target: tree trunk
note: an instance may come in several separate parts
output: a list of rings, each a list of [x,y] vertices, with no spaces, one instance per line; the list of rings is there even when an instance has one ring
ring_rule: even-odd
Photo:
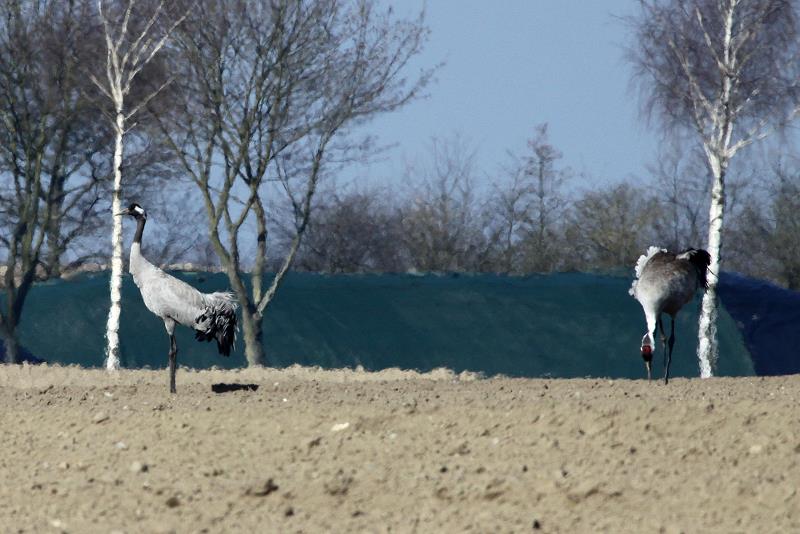
[[[263,334],[261,318],[261,314],[251,310],[244,309],[242,314],[242,318],[245,349],[245,353],[249,367],[265,365],[265,358],[263,344]]]
[[[122,258],[122,218],[115,215],[122,210],[121,201],[121,182],[122,178],[121,169],[123,156],[124,116],[120,108],[116,115],[114,165],[114,187],[112,195],[112,245],[113,249],[111,264],[110,293],[111,306],[108,317],[106,337],[107,342],[106,353],[106,369],[111,370],[119,369],[120,365],[119,352],[119,329],[121,309],[121,291],[123,263]]]
[[[15,364],[19,363],[19,344],[14,335],[4,338],[5,358],[5,364]]]
[[[4,357],[4,363],[9,364],[14,364],[19,363],[19,344],[16,335],[15,327],[10,327],[6,325],[2,329],[2,335],[3,339],[5,356]]]
[[[61,258],[64,253],[63,245],[60,243],[61,229],[62,213],[64,201],[64,177],[54,177],[50,178],[56,182],[52,187],[52,195],[57,200],[53,200],[51,208],[52,212],[50,220],[45,230],[47,235],[47,257],[44,265],[48,278],[59,278],[61,275]]]
[[[711,257],[711,262],[709,266],[708,288],[703,297],[699,323],[698,340],[698,355],[701,378],[711,377],[716,369],[718,354],[717,325],[718,311],[718,301],[716,291],[720,271],[722,240],[722,231],[725,203],[725,193],[724,189],[725,167],[718,162],[712,162],[712,171],[714,175],[709,216],[709,232],[707,249]]]
[[[61,273],[60,268],[60,259],[61,253],[59,245],[59,228],[58,217],[54,216],[50,221],[47,228],[43,229],[47,235],[47,255],[43,265],[47,278],[55,278],[60,277]],[[60,205],[54,209],[60,212]]]

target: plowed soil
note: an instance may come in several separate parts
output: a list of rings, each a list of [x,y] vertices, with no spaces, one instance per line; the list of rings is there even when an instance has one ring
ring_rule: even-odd
[[[0,532],[534,532],[800,532],[800,377],[762,378],[676,379],[666,386],[654,381],[483,379],[442,370],[426,374],[392,370],[378,373],[308,369],[178,372],[178,395],[168,394],[166,370],[114,372],[67,367],[5,366],[0,367]],[[259,386],[237,390],[240,383]]]

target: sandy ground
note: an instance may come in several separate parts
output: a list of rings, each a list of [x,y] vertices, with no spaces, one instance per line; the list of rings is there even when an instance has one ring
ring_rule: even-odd
[[[178,396],[167,394],[167,371],[124,371],[114,375],[75,368],[0,366],[0,446],[0,532],[558,532],[800,532],[800,377],[675,380],[668,386],[643,381],[482,379],[439,371],[423,375],[392,370],[378,373],[308,369],[178,372]],[[216,383],[255,383],[258,391],[211,392]]]

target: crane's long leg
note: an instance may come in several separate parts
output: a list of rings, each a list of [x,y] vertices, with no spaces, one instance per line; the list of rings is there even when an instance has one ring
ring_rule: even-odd
[[[674,327],[675,319],[673,316],[671,319],[671,332],[668,343],[669,348],[669,352],[665,368],[665,372],[664,381],[666,385],[669,379],[669,370],[671,362],[673,349],[675,338]]]
[[[660,333],[660,337],[662,348],[664,366],[666,369],[667,361],[667,354],[666,350],[667,346],[667,338],[663,326],[662,317],[660,313],[659,315],[657,325]]]
[[[170,393],[176,393],[176,382],[175,384],[176,372],[177,346],[174,334],[170,334],[170,339],[169,365],[170,379]]]

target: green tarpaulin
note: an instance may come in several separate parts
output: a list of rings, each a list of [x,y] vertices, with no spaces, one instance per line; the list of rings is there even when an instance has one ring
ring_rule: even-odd
[[[264,319],[264,339],[269,365],[279,367],[296,363],[329,367],[349,367],[361,365],[370,370],[395,367],[429,370],[436,367],[534,377],[568,377],[599,376],[640,378],[645,374],[638,347],[646,326],[639,304],[627,294],[630,278],[573,273],[523,277],[508,277],[488,275],[327,275],[294,273],[289,275]],[[108,307],[108,277],[106,273],[35,285],[26,304],[20,331],[21,343],[37,357],[51,363],[103,365],[104,332]],[[129,275],[123,285],[123,308],[121,334],[123,367],[165,367],[168,342],[161,320],[149,313]],[[201,369],[209,366],[238,367],[246,365],[241,339],[230,359],[216,355],[216,345],[196,342],[190,329],[178,327],[179,364]],[[699,376],[695,352],[698,299],[683,309],[676,326],[676,341],[672,376]],[[719,327],[721,354],[718,372],[723,375],[752,375],[754,367],[731,318],[723,311]],[[177,275],[202,291],[227,289],[227,279],[223,274],[183,273]],[[661,354],[656,353],[656,374],[661,374]]]

